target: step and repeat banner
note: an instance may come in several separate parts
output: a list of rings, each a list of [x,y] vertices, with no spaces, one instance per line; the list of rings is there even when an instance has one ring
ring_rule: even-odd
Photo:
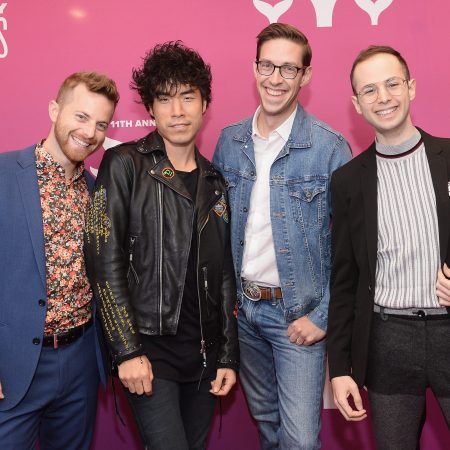
[[[386,44],[398,49],[408,61],[412,75],[417,81],[417,96],[413,103],[413,117],[416,124],[435,135],[450,136],[450,4],[445,0],[226,0],[16,0],[0,2],[0,152],[23,148],[45,137],[50,126],[47,105],[55,97],[60,83],[68,74],[81,70],[96,70],[106,73],[117,81],[121,97],[103,149],[87,160],[87,166],[95,176],[104,151],[116,144],[143,136],[153,129],[154,123],[129,87],[132,68],[140,65],[142,56],[155,44],[177,39],[196,49],[211,66],[213,75],[213,101],[206,115],[198,144],[203,154],[211,158],[221,127],[252,114],[258,105],[252,66],[255,57],[256,37],[260,30],[273,21],[294,24],[308,36],[313,50],[313,80],[299,95],[305,108],[344,134],[357,155],[373,140],[373,132],[355,111],[350,100],[349,72],[353,61],[359,51],[371,44]],[[259,447],[256,427],[251,419],[241,389],[222,402],[221,414],[217,411],[207,447],[212,450],[255,450]],[[141,448],[136,429],[120,387],[117,383],[118,408],[125,425],[116,416],[112,391],[101,392],[94,449],[135,450]],[[322,440],[324,450],[374,449],[372,432],[369,421],[348,425],[333,406],[328,384],[324,393]],[[449,433],[435,401],[430,395],[422,447],[428,450],[448,449]]]

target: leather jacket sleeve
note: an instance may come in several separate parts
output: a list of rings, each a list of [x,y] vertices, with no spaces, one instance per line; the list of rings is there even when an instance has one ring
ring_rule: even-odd
[[[128,228],[128,212],[133,182],[133,165],[130,159],[126,154],[115,149],[110,149],[105,154],[101,164],[90,203],[86,220],[85,243],[86,265],[87,271],[98,307],[99,315],[105,334],[108,345],[114,359],[118,363],[144,353],[130,300],[127,277],[130,263],[128,251],[126,247]]]
[[[236,314],[237,309],[236,288],[233,264],[231,250],[230,237],[229,232],[225,249],[224,264],[222,284],[222,310],[221,314],[222,320],[222,340],[217,363],[218,368],[231,368],[238,372],[239,366],[239,351]]]

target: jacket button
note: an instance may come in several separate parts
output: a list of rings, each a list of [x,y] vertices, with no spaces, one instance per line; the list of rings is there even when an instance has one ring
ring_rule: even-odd
[[[240,245],[243,246],[244,244],[244,243],[241,239],[240,241]]]
[[[150,171],[150,172],[153,176],[155,173],[155,171],[153,169],[151,170]]]
[[[250,173],[251,176],[254,176],[255,174],[254,170],[253,172],[252,170]]]
[[[35,345],[39,345],[41,341],[40,340],[39,338],[33,338],[32,343]]]
[[[38,302],[39,306],[43,307],[43,305],[44,307],[46,303],[45,302],[43,299],[40,299]]]
[[[215,191],[215,195],[219,195],[220,193],[220,191],[216,190]]]
[[[248,212],[248,210],[245,206],[243,209],[243,212]]]
[[[368,286],[368,291],[371,292],[372,290],[371,285]]]

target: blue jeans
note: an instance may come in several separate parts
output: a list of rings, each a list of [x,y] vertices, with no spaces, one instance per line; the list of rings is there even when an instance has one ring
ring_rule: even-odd
[[[238,320],[241,361],[240,379],[244,389],[252,416],[257,422],[260,435],[260,445],[262,450],[281,449],[292,449],[311,450],[320,448],[319,434],[323,389],[324,385],[326,353],[324,340],[311,346],[301,346],[291,343],[287,336],[288,323],[286,321],[281,301],[265,301],[253,302],[244,297],[243,301],[239,304]]]
[[[95,346],[95,330],[92,325],[85,334],[69,345],[55,349],[51,347],[43,347],[33,380],[24,398],[13,408],[7,411],[0,412],[0,449],[5,450],[34,450],[39,439],[40,450],[58,449],[71,450],[89,450],[95,424],[99,378]]]
[[[152,386],[153,392],[151,396],[132,394],[125,388],[125,392],[135,417],[145,449],[158,450],[206,450],[206,441],[214,411],[216,397],[209,393],[211,379],[204,379],[198,388],[198,382],[181,383],[154,377]]]

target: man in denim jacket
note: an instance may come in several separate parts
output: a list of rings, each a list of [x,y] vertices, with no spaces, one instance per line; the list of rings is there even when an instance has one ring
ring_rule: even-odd
[[[319,439],[321,403],[325,371],[325,342],[329,297],[330,251],[330,208],[329,185],[332,172],[351,158],[349,146],[341,135],[306,112],[297,101],[298,92],[311,80],[311,50],[306,37],[297,29],[289,25],[275,23],[268,26],[258,35],[257,54],[254,69],[260,104],[254,116],[223,129],[213,159],[226,180],[231,208],[232,248],[238,288],[238,317],[241,352],[241,379],[252,414],[258,424],[262,449],[316,449],[320,447]]]

